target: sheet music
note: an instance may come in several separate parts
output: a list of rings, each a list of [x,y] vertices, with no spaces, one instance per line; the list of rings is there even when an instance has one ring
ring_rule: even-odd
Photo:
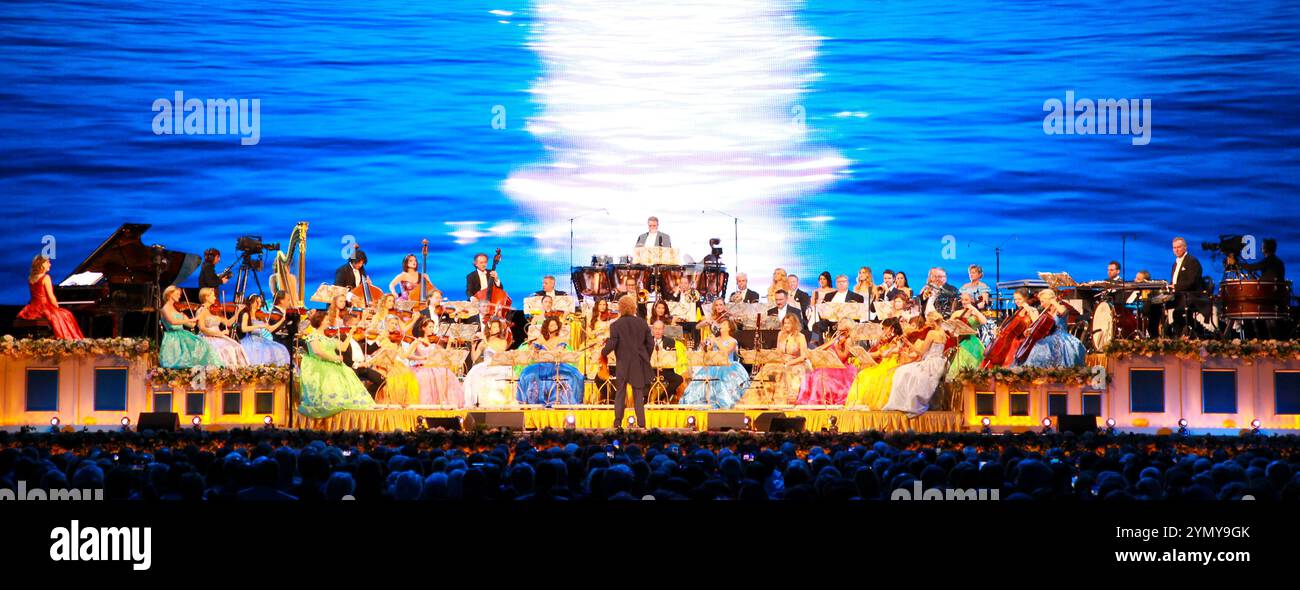
[[[61,287],[77,287],[92,286],[98,283],[104,277],[103,273],[91,271],[86,271],[81,273],[75,274],[68,277],[58,285]]]

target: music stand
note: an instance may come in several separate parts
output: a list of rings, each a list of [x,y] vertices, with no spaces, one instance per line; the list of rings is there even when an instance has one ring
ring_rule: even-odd
[[[647,396],[647,404],[654,404],[656,399],[656,391],[662,396],[662,400],[665,404],[670,401],[661,370],[674,370],[676,365],[676,350],[661,349],[652,351],[651,364],[655,371],[655,376],[650,386]]]

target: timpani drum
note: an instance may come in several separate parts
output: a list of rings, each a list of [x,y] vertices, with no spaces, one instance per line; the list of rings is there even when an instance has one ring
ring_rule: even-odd
[[[1282,319],[1288,317],[1288,302],[1291,290],[1291,282],[1282,282],[1235,279],[1227,279],[1220,284],[1220,296],[1223,302],[1225,317],[1229,319]]]
[[[701,268],[695,280],[696,288],[706,301],[723,297],[730,277],[723,266],[709,264]]]
[[[604,298],[614,289],[613,273],[609,266],[585,266],[583,267],[573,267],[571,277],[575,291],[580,297]]]
[[[613,276],[615,286],[623,284],[627,277],[632,277],[636,279],[639,290],[651,290],[654,273],[654,268],[648,265],[626,264],[615,264],[608,267]]]
[[[1135,337],[1138,332],[1138,324],[1136,314],[1130,309],[1123,307],[1115,307],[1109,302],[1102,302],[1097,305],[1092,316],[1090,335],[1094,351],[1103,351],[1112,340],[1120,338],[1126,339]]]
[[[656,274],[656,283],[659,293],[673,293],[680,281],[682,276],[689,276],[688,267],[680,265],[660,265],[653,267]]]

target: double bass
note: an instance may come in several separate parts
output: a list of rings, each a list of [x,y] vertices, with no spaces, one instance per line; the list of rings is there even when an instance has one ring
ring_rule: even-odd
[[[363,301],[365,308],[369,308],[374,302],[383,297],[384,291],[372,283],[364,266],[358,268],[361,279],[361,283],[352,289],[351,292],[354,297]],[[361,249],[360,244],[356,244],[354,252]]]
[[[511,310],[512,300],[502,287],[496,287],[497,281],[493,276],[502,257],[501,248],[496,248],[491,267],[488,273],[489,278],[486,287],[475,293],[474,298],[480,302],[480,312],[485,321],[506,315]]]

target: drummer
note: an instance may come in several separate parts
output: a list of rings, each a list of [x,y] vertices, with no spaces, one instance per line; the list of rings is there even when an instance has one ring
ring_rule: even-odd
[[[658,231],[659,227],[659,221],[657,217],[652,216],[647,219],[648,231],[640,235],[636,241],[636,247],[652,246],[663,247],[671,247],[671,240],[668,235]]]
[[[1264,255],[1262,259],[1255,263],[1238,262],[1232,254],[1228,256],[1227,263],[1230,267],[1235,264],[1242,271],[1260,271],[1258,280],[1266,282],[1285,282],[1285,265],[1276,255],[1277,241],[1272,238],[1263,240],[1261,249]]]

